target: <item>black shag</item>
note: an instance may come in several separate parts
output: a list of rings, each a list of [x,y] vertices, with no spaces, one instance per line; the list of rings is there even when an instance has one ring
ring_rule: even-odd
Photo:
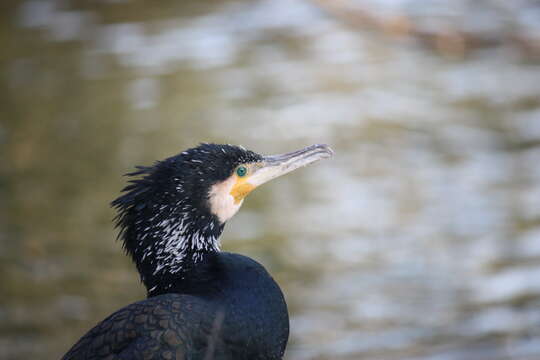
[[[288,339],[289,329],[288,310],[281,290],[262,265],[247,256],[219,251],[219,241],[225,222],[239,210],[245,196],[258,186],[270,180],[333,154],[327,145],[314,145],[295,152],[274,156],[263,156],[240,147],[231,145],[202,144],[147,167],[140,167],[129,175],[135,177],[124,190],[124,194],[111,203],[118,212],[116,222],[125,250],[132,257],[147,291],[147,299],[128,305],[104,319],[79,340],[62,359],[106,359],[265,360],[282,359]]]

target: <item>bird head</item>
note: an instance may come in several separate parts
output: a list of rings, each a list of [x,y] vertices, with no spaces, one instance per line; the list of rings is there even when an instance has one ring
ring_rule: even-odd
[[[187,264],[195,263],[206,254],[219,251],[219,239],[225,223],[238,211],[247,195],[262,184],[308,164],[331,156],[334,152],[326,145],[313,145],[300,150],[280,155],[264,156],[235,145],[202,144],[158,162],[149,167],[137,167],[138,170],[127,175],[134,177],[123,190],[124,194],[112,202],[118,213],[116,220],[126,251],[132,256],[147,287],[152,287],[147,279],[154,278],[163,273],[180,273]]]

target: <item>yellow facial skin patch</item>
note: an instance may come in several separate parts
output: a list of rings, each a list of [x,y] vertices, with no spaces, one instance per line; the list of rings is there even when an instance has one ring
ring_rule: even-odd
[[[244,198],[253,190],[258,186],[248,182],[249,177],[248,173],[252,171],[253,167],[249,165],[241,165],[246,167],[247,171],[245,176],[238,176],[235,171],[229,178],[221,182],[214,184],[211,188],[208,195],[209,203],[212,213],[216,215],[223,224],[232,217],[239,209],[242,204]]]
[[[233,196],[235,204],[239,204],[248,194],[256,188],[255,186],[247,182],[247,178],[241,178],[237,176],[236,182],[232,188],[229,195]]]

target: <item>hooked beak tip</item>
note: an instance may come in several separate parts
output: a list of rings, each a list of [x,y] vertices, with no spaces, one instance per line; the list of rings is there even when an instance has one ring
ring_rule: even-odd
[[[326,158],[328,158],[332,157],[335,153],[331,147],[329,145],[325,144],[316,144],[315,143],[314,148],[318,148],[322,150],[326,154]]]

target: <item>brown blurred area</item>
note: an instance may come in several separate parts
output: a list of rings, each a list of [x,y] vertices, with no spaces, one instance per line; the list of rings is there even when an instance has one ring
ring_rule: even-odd
[[[137,273],[115,240],[110,204],[126,181],[120,176],[139,164],[148,164],[203,141],[241,144],[260,153],[279,153],[314,143],[330,143],[337,153],[334,159],[258,190],[228,225],[222,238],[223,249],[245,253],[263,263],[281,284],[291,309],[291,339],[286,359],[529,360],[540,358],[540,128],[540,2],[536,1],[425,1],[338,1],[267,0],[253,1],[64,1],[26,0],[0,4],[0,105],[0,359],[57,359],[96,322],[120,307],[145,297]]]

